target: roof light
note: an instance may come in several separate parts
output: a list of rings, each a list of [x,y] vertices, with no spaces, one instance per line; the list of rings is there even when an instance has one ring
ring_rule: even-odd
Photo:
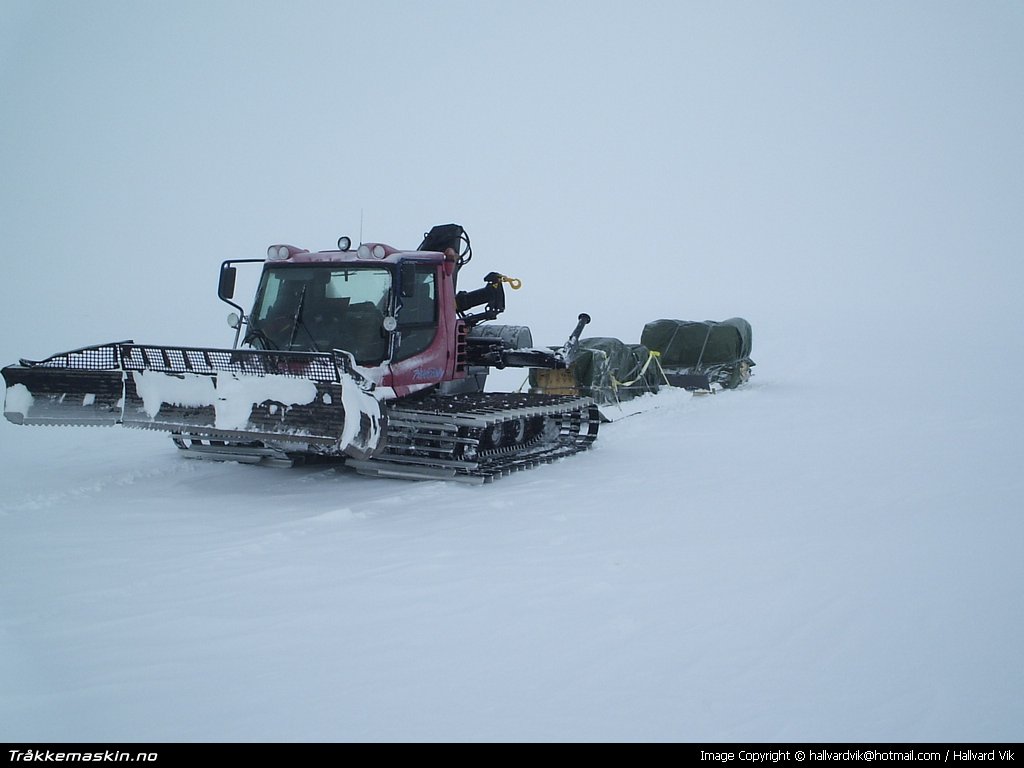
[[[300,248],[294,245],[282,244],[275,244],[268,247],[267,252],[267,260],[272,261],[279,261],[288,260],[310,252],[306,249]]]
[[[387,254],[387,250],[383,244],[361,244],[357,250],[356,254],[358,259],[371,259],[380,260],[386,258]]]

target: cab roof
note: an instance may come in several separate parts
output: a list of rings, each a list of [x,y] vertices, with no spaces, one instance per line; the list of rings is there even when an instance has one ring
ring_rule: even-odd
[[[445,261],[445,254],[434,251],[402,251],[382,243],[364,243],[356,249],[346,250],[329,250],[314,252],[288,245],[273,245],[268,250],[267,264],[301,264],[334,263],[364,264],[368,266],[375,264],[386,264],[393,265],[408,261],[437,264]]]

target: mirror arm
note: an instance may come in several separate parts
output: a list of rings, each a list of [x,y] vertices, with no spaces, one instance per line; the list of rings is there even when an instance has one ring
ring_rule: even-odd
[[[233,348],[237,348],[242,326],[247,323],[247,316],[243,307],[231,300],[234,293],[236,269],[233,265],[240,263],[263,263],[266,259],[231,259],[221,262],[220,273],[218,285],[218,298],[239,312],[239,322],[236,330]]]

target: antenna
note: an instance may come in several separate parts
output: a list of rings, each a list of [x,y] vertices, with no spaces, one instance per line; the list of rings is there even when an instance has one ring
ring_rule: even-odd
[[[361,207],[360,216],[360,221],[359,242],[361,246],[363,243],[363,210]]]

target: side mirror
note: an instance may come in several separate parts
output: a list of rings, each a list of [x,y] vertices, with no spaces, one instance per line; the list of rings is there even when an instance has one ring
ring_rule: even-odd
[[[394,333],[398,326],[397,319],[393,316],[388,316],[383,319],[383,329],[388,333]]]
[[[229,300],[233,298],[235,288],[237,269],[233,266],[222,266],[218,289],[218,295],[223,300]]]
[[[227,317],[227,321],[230,328],[234,329],[238,329],[241,325],[241,319],[238,313],[232,311]]]

